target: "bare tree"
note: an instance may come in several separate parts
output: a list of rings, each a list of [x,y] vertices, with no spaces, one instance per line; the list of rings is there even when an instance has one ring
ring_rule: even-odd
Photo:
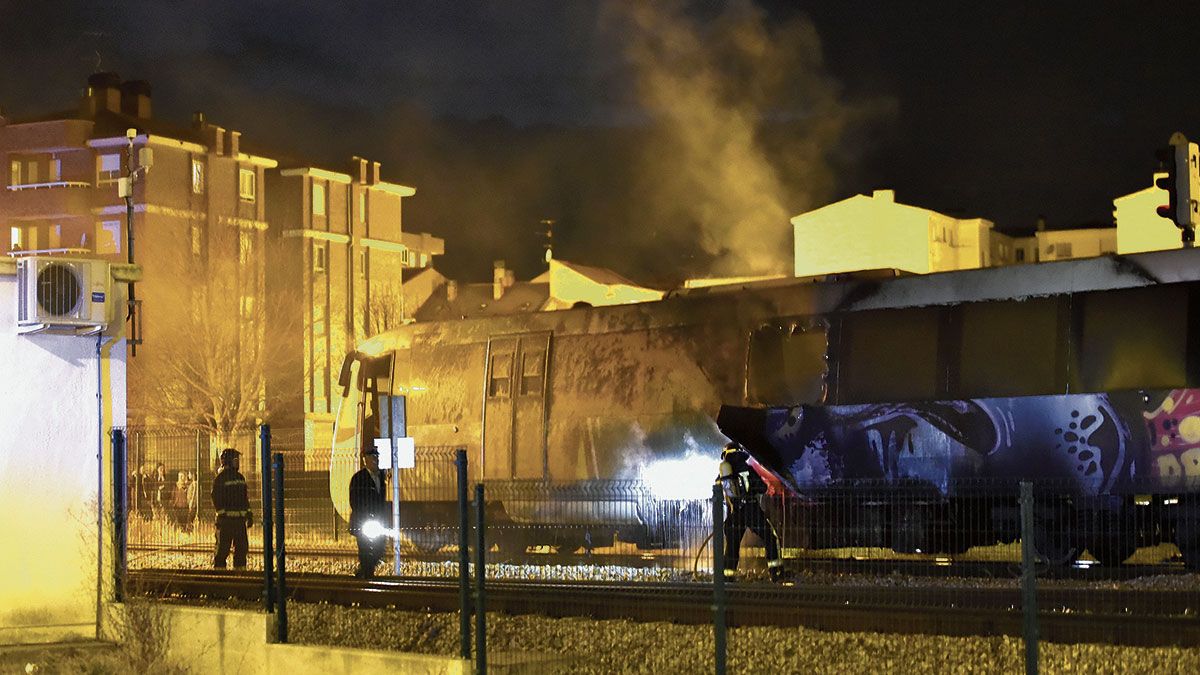
[[[302,304],[293,298],[266,297],[264,278],[264,259],[269,260],[273,251],[260,251],[262,236],[230,228],[208,238],[207,257],[194,256],[174,266],[181,272],[176,279],[161,280],[153,292],[159,295],[157,305],[160,315],[154,318],[157,330],[150,334],[151,348],[139,351],[140,383],[145,421],[199,429],[209,435],[214,453],[230,444],[235,434],[269,418],[278,403],[267,398],[267,379],[276,368],[299,367],[296,337],[302,325]]]
[[[404,323],[407,317],[402,285],[397,281],[389,281],[372,285],[367,310],[367,317],[368,321],[366,329],[368,335],[375,335],[398,327]]]

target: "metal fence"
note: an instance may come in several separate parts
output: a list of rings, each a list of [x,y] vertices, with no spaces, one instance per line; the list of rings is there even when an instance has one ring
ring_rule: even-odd
[[[735,502],[703,500],[658,500],[640,481],[500,481],[487,483],[483,503],[469,506],[486,521],[482,546],[474,545],[474,576],[490,580],[688,582],[720,586],[711,620],[714,627],[714,663],[745,648],[755,624],[801,625],[796,641],[811,640],[805,630],[875,631],[885,643],[907,639],[892,633],[1019,635],[1034,654],[1022,656],[1012,642],[990,645],[997,659],[1036,664],[1054,655],[1036,654],[1039,637],[1058,642],[1172,644],[1174,635],[1195,635],[1200,596],[1194,545],[1200,533],[1200,506],[1190,494],[1168,495],[1125,489],[1120,496],[1081,495],[1076,486],[1044,481],[1028,482],[1024,496],[1019,481],[896,482],[879,480],[839,485],[814,485],[753,499],[769,523],[759,537],[747,527],[719,528]],[[262,451],[257,430],[247,429],[220,440],[194,430],[127,430],[129,569],[211,567],[215,536],[211,489],[221,447],[238,448],[254,514],[261,517]],[[301,429],[272,429],[270,446],[287,465],[282,511],[288,571],[352,575],[358,570],[357,541],[348,533],[348,477],[359,469],[357,459],[336,467],[314,455],[313,443]],[[454,447],[417,447],[415,468],[399,470],[398,531],[383,523],[392,536],[376,573],[455,578],[460,574],[460,503]],[[714,550],[728,536],[740,553],[733,587],[724,588],[726,559]],[[250,550],[261,553],[261,531],[251,530]],[[263,556],[250,554],[250,568],[262,568]],[[481,531],[469,525],[472,543]]]

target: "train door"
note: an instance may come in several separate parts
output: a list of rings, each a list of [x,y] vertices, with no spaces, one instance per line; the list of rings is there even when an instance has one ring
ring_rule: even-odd
[[[484,477],[492,479],[541,479],[546,477],[547,462],[546,447],[547,373],[549,361],[550,333],[544,332],[489,338],[484,417]]]

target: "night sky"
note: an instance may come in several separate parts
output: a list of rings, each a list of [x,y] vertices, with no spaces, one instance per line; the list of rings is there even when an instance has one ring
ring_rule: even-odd
[[[1054,227],[1111,222],[1112,198],[1149,186],[1154,152],[1176,130],[1200,137],[1200,93],[1195,92],[1199,11],[1186,3],[1070,3],[1071,9],[1048,9],[1041,3],[967,3],[955,10],[921,8],[935,3],[553,0],[309,3],[210,1],[44,2],[0,1],[0,109],[13,118],[72,107],[89,73],[99,69],[152,82],[155,116],[186,124],[196,109],[221,126],[241,130],[248,145],[342,171],[355,153],[383,162],[385,178],[418,188],[407,203],[405,229],[432,232],[448,241],[442,271],[462,279],[489,279],[492,259],[505,258],[524,279],[542,270],[539,219],[554,218],[557,257],[609,267],[640,281],[666,283],[691,274],[786,270],[791,254],[787,217],[858,192],[894,187],[900,201],[958,215],[987,217],[1004,230],[1030,229],[1039,213]]]

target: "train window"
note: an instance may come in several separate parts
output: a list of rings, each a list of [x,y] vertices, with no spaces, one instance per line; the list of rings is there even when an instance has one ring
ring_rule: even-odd
[[[540,350],[522,352],[522,363],[520,385],[520,394],[524,396],[541,394],[543,389],[543,380],[545,352]]]
[[[1173,388],[1186,386],[1188,295],[1186,286],[1175,285],[1141,289],[1091,293],[1075,296],[1082,304],[1080,320],[1080,354],[1077,376],[1072,384],[1082,391],[1101,391],[1121,389]]]
[[[492,354],[489,370],[489,381],[488,396],[493,397],[509,397],[511,392],[512,360],[512,353],[505,354]]]
[[[822,402],[824,398],[827,372],[827,334],[825,323],[798,322],[765,326],[751,333],[747,389],[752,402],[767,405],[788,405]]]
[[[839,403],[898,401],[936,398],[938,393],[938,334],[940,311],[933,308],[916,308],[912,309],[863,311],[845,315],[842,322],[842,336],[839,352]]]
[[[958,308],[961,330],[961,339],[956,360],[958,385],[949,393],[955,398],[1031,395],[1053,393],[1059,385],[1058,374],[1062,367],[1059,351],[1059,301],[1056,297],[1012,302],[985,302],[965,304]]]

